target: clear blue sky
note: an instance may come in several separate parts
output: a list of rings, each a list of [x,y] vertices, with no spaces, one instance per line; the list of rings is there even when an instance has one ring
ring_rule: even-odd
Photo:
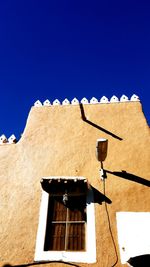
[[[138,95],[142,103],[144,112],[148,122],[150,125],[149,89],[150,91],[150,1],[138,0],[114,1],[110,0],[101,1],[55,0],[51,1],[45,0],[6,0],[0,2],[0,117],[0,135],[4,133],[8,137],[13,133],[19,138],[24,129],[28,113],[34,102],[39,98],[42,102],[48,98],[51,102],[58,98],[61,102],[67,97],[70,101],[76,96],[80,101],[84,96],[89,99],[94,96],[99,99],[104,95],[110,99],[113,94],[120,98],[124,94],[130,97],[134,94]]]

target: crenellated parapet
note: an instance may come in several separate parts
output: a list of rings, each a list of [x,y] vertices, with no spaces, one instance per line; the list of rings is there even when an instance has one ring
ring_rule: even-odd
[[[122,95],[120,98],[120,99],[114,95],[109,99],[105,96],[104,96],[99,99],[93,97],[89,100],[86,98],[85,97],[80,100],[76,99],[78,98],[73,98],[70,102],[67,98],[65,99],[61,102],[57,99],[56,99],[52,102],[49,101],[51,100],[46,99],[43,103],[39,100],[38,100],[34,103],[34,107],[41,107],[45,106],[48,107],[53,106],[57,106],[64,105],[62,106],[71,105],[75,105],[84,104],[84,105],[88,104],[92,105],[99,104],[109,104],[114,103],[131,102],[139,102],[140,100],[138,96],[134,94],[130,97],[132,98],[128,98],[126,95]],[[14,144],[17,143],[17,140],[14,134],[12,134],[7,140],[7,138],[3,133],[0,137],[0,145]]]
[[[3,133],[0,137],[0,145],[10,144],[14,144],[18,141],[17,140],[14,134],[12,134],[7,140],[7,138]]]
[[[122,95],[119,100],[118,96],[117,98],[115,95],[110,98],[110,101],[106,96],[100,97],[102,98],[98,100],[97,98],[93,97],[89,100],[86,98],[85,97],[80,100],[80,101],[76,98],[70,101],[66,98],[62,103],[57,99],[56,99],[51,103],[48,99],[43,102],[43,103],[39,100],[37,100],[34,104],[35,107],[47,106],[51,106],[51,105],[55,106],[60,105],[79,105],[80,103],[85,104],[96,104],[101,103],[99,104],[104,104],[108,103],[108,104],[112,103],[129,102],[133,102],[140,101],[139,97],[137,95],[133,94],[130,99],[125,95]]]

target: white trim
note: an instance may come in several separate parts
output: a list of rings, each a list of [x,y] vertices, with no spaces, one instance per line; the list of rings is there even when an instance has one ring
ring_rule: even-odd
[[[126,95],[122,95],[120,99],[120,102],[128,102],[129,100],[127,96]]]
[[[43,104],[45,106],[51,106],[51,104],[49,100],[48,99],[44,101]]]
[[[45,177],[41,177],[44,179],[49,179],[56,180],[60,179],[71,180],[77,179],[78,180],[85,180],[87,179],[81,176],[73,176],[75,177],[69,176],[47,176]]]
[[[91,187],[88,191],[87,198],[87,213],[86,234],[86,251],[84,252],[79,252],[57,251],[44,251],[44,246],[46,230],[47,215],[49,194],[46,192],[42,190],[42,196],[40,210],[39,219],[39,223],[38,227],[36,244],[35,255],[34,260],[37,261],[52,261],[50,260],[57,261],[80,262],[87,263],[92,263],[96,262],[96,245],[95,224],[95,213],[94,208],[93,193]]]
[[[138,96],[134,94],[133,94],[130,99],[130,101],[140,101]]]
[[[115,95],[111,97],[110,102],[111,103],[115,103],[119,102],[119,100]]]
[[[89,103],[88,99],[84,97],[81,101],[82,104],[89,104]]]
[[[41,107],[42,105],[42,104],[38,99],[34,104],[35,107]]]
[[[92,97],[90,101],[90,104],[97,104],[98,103],[98,99],[94,97]]]
[[[104,138],[100,138],[96,140],[99,141],[104,142],[109,140]]]
[[[130,99],[126,96],[124,95],[121,96],[120,101],[119,98],[117,96],[113,96],[110,98],[110,102],[109,99],[105,96],[101,97],[100,101],[98,101],[98,99],[94,97],[92,97],[90,101],[86,98],[85,97],[79,102],[80,101],[76,98],[72,99],[71,104],[70,101],[67,99],[65,99],[62,103],[62,105],[79,105],[79,103],[86,104],[96,104],[101,103],[99,104],[108,103],[112,103],[121,102],[119,103],[126,102],[131,102],[140,101],[139,97],[137,95],[133,94]],[[60,101],[57,99],[53,101],[52,105],[56,106],[57,105],[61,105]],[[35,107],[39,107],[42,106],[42,104],[38,99],[34,104]],[[43,106],[51,106],[51,104],[52,103],[46,102],[50,100],[45,100],[43,103]]]
[[[66,98],[62,103],[62,105],[69,105],[70,103],[70,101]]]

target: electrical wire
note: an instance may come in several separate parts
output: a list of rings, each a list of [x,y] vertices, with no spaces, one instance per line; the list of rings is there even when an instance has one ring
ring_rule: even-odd
[[[118,255],[116,246],[112,231],[110,218],[107,206],[107,203],[105,202],[104,201],[106,213],[107,215],[108,225],[112,241],[113,244],[116,257],[116,261],[115,262],[111,267],[114,267],[118,262]],[[106,191],[105,180],[106,176],[103,180],[103,191],[105,197],[106,195]]]

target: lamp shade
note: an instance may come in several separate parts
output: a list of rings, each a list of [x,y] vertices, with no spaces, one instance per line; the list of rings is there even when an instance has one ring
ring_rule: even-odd
[[[106,159],[107,153],[108,144],[108,140],[103,138],[99,138],[101,139],[97,139],[96,148],[96,156],[98,161],[102,162]]]

